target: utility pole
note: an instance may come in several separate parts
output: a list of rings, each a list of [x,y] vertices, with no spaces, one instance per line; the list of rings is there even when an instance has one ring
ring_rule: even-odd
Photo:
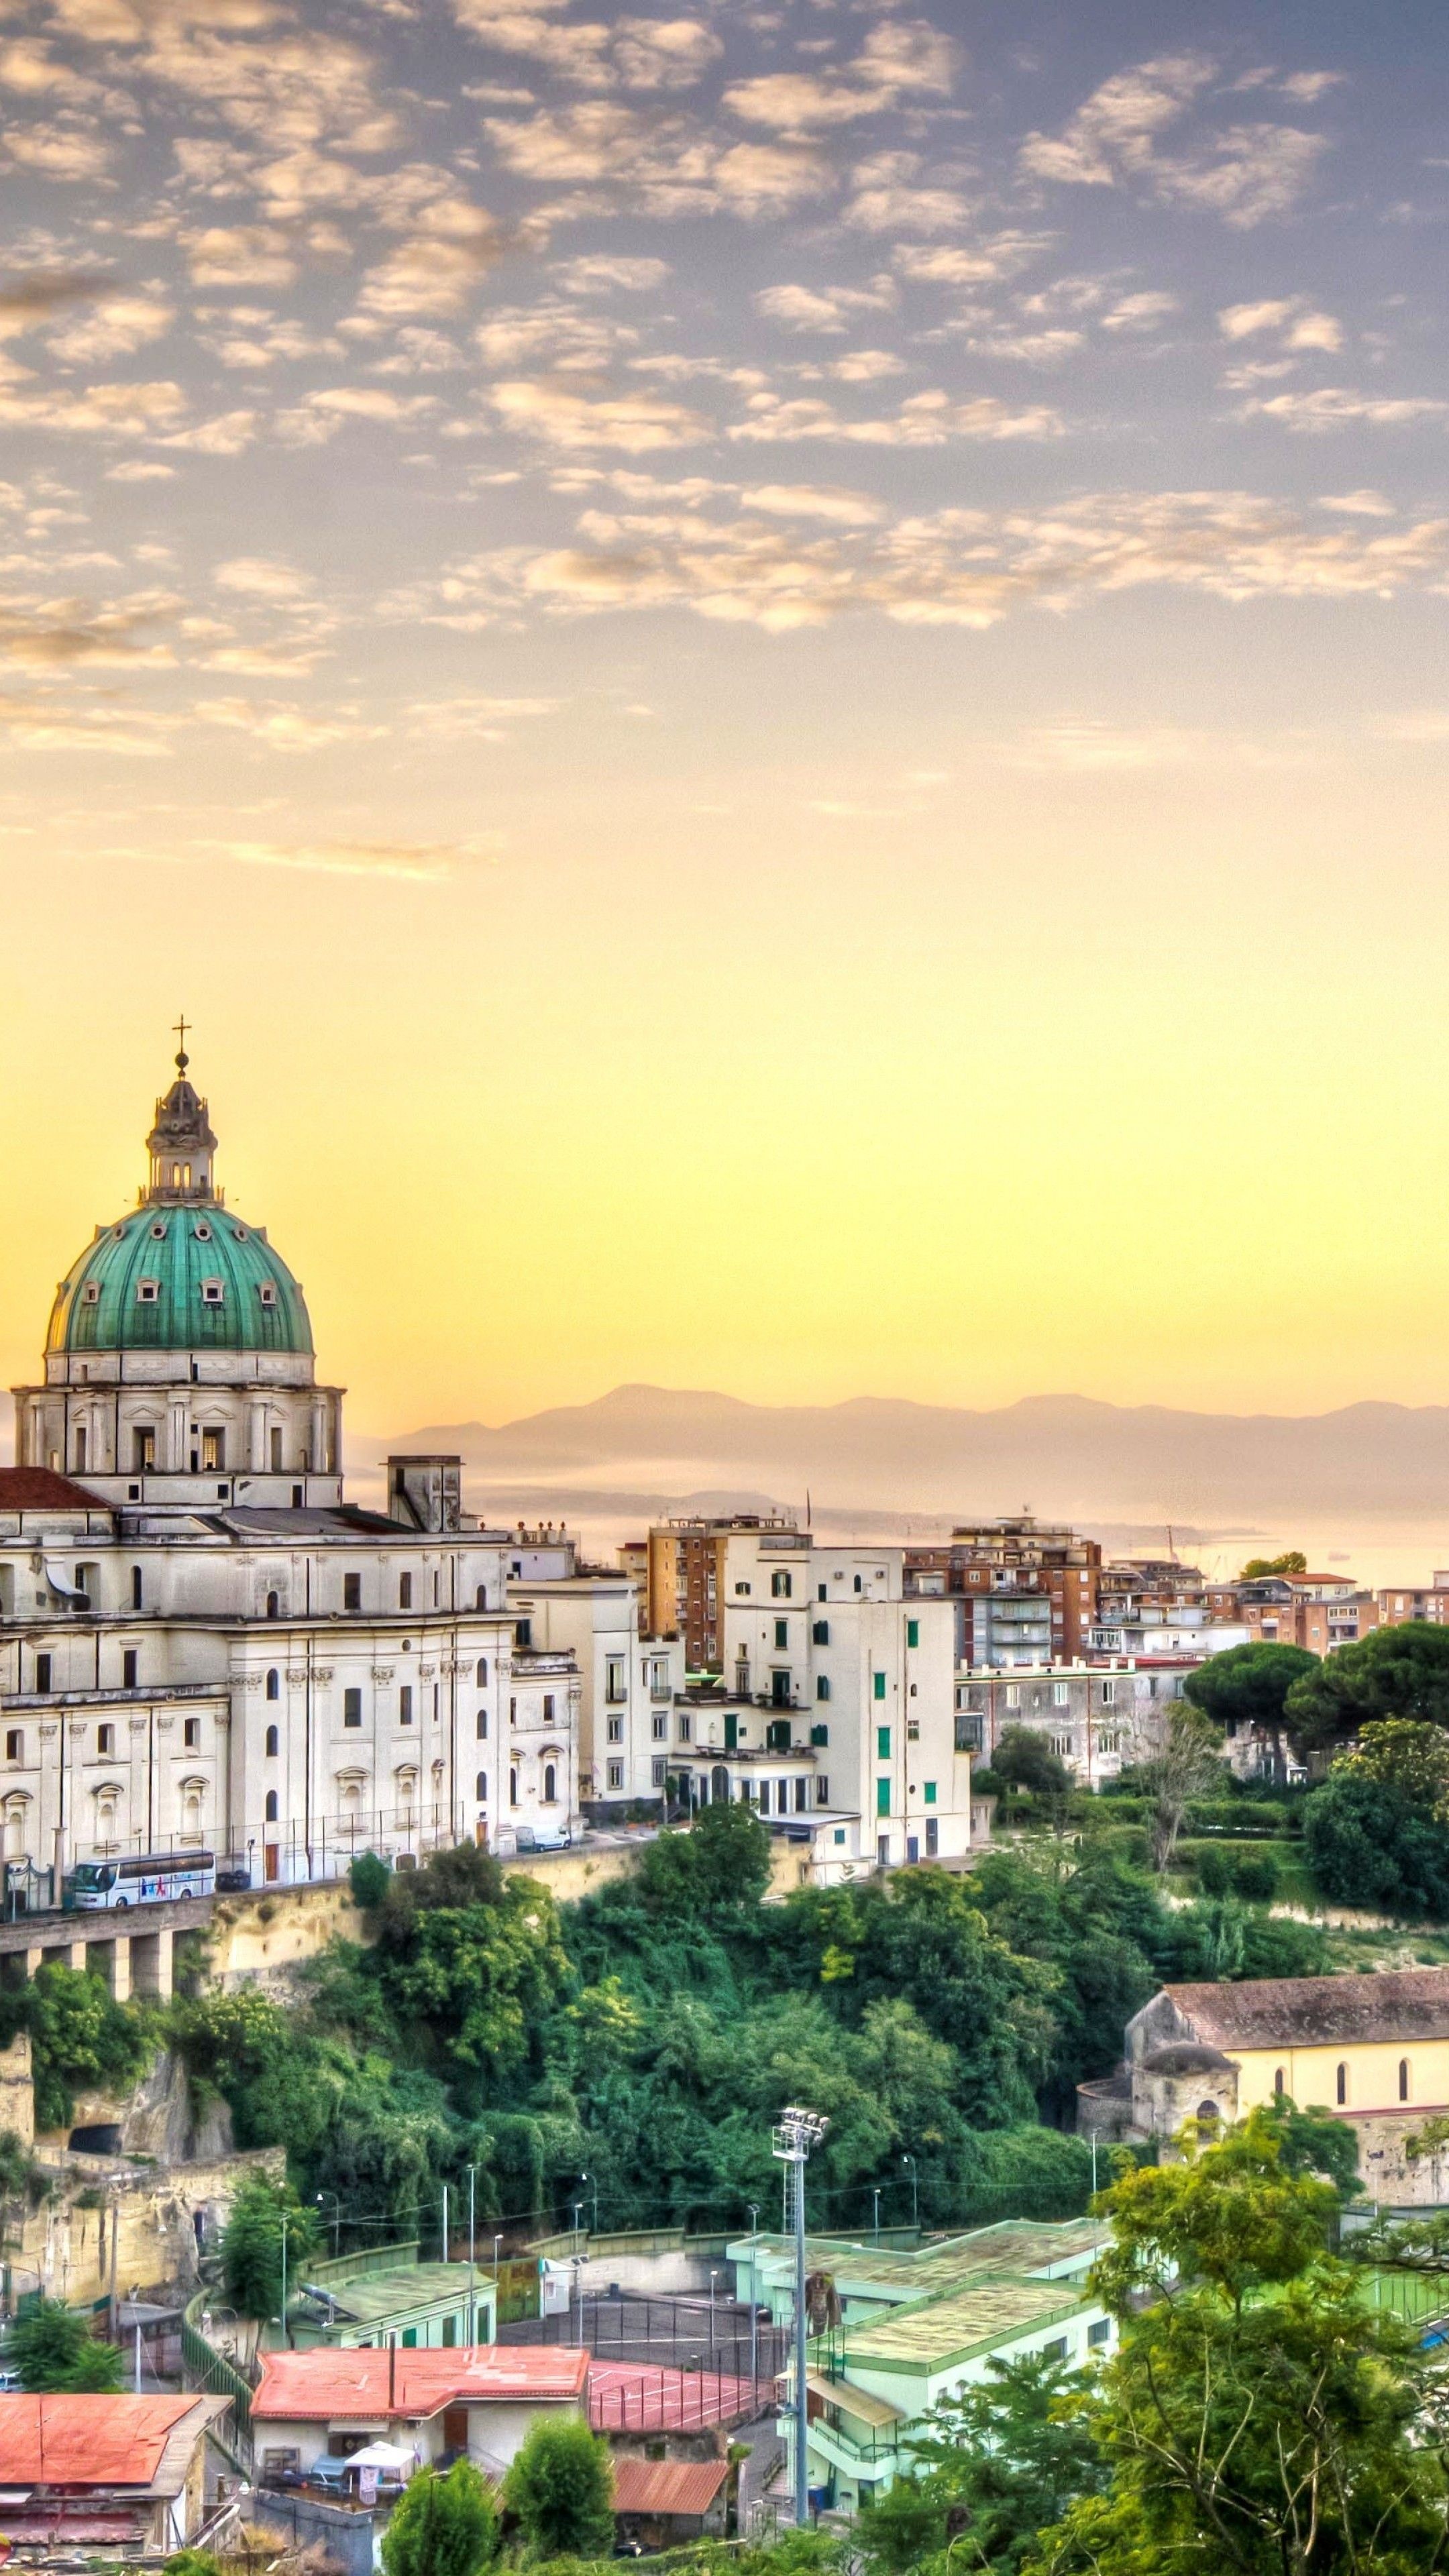
[[[477,2309],[475,2255],[475,2191],[477,2165],[469,2166],[469,2211],[468,2234],[469,2256],[469,2347],[476,2345],[476,2315]]]
[[[446,2266],[449,2258],[448,2187],[444,2182],[441,2187],[442,2209],[442,2228],[441,2263]]]
[[[750,2204],[751,2226],[751,2371],[752,2405],[757,2402],[758,2376],[758,2341],[759,2285],[757,2267],[758,2204]]]
[[[873,2237],[878,2243],[880,2231],[880,2207],[881,2191],[880,2187],[872,2187],[873,2205]]]
[[[288,2298],[287,2275],[287,2246],[288,2214],[284,2208],[281,2214],[281,2325],[283,2350],[287,2345],[287,2310]]]
[[[910,2171],[913,2207],[913,2227],[919,2234],[919,2207],[917,2162],[912,2154],[903,2154],[902,2162]]]
[[[808,2396],[806,2372],[808,2333],[806,2282],[805,2171],[812,2146],[820,2142],[830,2124],[826,2116],[798,2106],[785,2109],[772,2136],[772,2152],[782,2163],[793,2200],[795,2252],[794,2422],[795,2436],[795,2519],[797,2528],[809,2527],[807,2443],[808,2431]]]

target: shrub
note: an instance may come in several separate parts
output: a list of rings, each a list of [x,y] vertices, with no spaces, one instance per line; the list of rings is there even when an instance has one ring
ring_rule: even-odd
[[[507,2471],[503,2486],[504,2504],[519,2522],[526,2542],[541,2556],[606,2556],[612,2552],[614,2533],[611,2462],[607,2443],[578,2418],[553,2421],[539,2416]]]
[[[492,2494],[479,2469],[462,2457],[444,2475],[428,2470],[414,2476],[388,2522],[380,2550],[385,2576],[479,2576],[498,2554],[498,2517]]]
[[[387,1863],[369,1850],[354,1857],[349,1866],[348,1875],[349,1890],[355,1904],[364,1910],[371,1910],[381,1904],[386,1896],[392,1873]]]

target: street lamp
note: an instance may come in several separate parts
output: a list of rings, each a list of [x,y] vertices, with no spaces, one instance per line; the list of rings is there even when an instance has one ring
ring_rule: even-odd
[[[758,2338],[759,2284],[757,2270],[758,2204],[748,2204],[751,2221],[751,2368],[752,2402],[754,2402],[758,2379]]]
[[[880,2230],[880,2208],[881,2188],[875,2185],[872,2189],[873,2205],[873,2237],[878,2242]]]
[[[902,2154],[902,2165],[909,2169],[911,2178],[913,2213],[912,2227],[919,2233],[918,2169],[915,2157],[910,2154]]]
[[[580,2174],[580,2183],[589,2186],[592,2195],[593,2207],[593,2234],[598,2235],[598,2188],[597,2179],[585,2172]]]
[[[795,2518],[798,2529],[809,2526],[807,2445],[808,2415],[806,2356],[808,2333],[806,2291],[805,2170],[811,2148],[823,2138],[830,2123],[827,2116],[797,2106],[785,2109],[772,2136],[772,2153],[783,2164],[788,2185],[792,2186],[795,2248],[795,2357],[794,2362]]]
[[[709,2348],[712,2354],[715,2347],[715,2285],[719,2277],[718,2271],[712,2268],[709,2274]]]
[[[476,2292],[475,2235],[476,2175],[478,2168],[475,2162],[467,2168],[469,2183],[468,2255],[469,2269],[469,2347],[476,2344],[477,2301]]]
[[[334,2229],[334,2260],[340,2253],[340,2198],[336,2193],[319,2191],[316,2196],[316,2206],[321,2209],[326,2198],[332,2198],[334,2205],[333,2225]]]

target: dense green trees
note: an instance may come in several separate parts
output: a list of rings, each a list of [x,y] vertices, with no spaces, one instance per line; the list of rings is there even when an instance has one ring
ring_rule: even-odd
[[[154,2039],[150,2017],[138,2009],[117,2004],[101,1977],[47,1961],[27,1985],[0,1996],[0,2045],[24,2028],[31,2038],[36,2124],[39,2131],[70,2126],[76,2091],[91,2089],[129,2090],[153,2055]]]
[[[389,2518],[380,2546],[384,2576],[480,2576],[499,2553],[498,2513],[490,2487],[478,2468],[461,2457],[444,2473],[428,2470],[413,2477]]]
[[[505,2475],[502,2491],[505,2509],[517,2522],[527,2545],[540,2557],[572,2556],[586,2559],[609,2556],[613,2540],[613,2482],[608,2443],[579,2419],[538,2416]]]
[[[317,2248],[318,2230],[315,2210],[302,2208],[290,2186],[278,2185],[261,2172],[247,2178],[234,2198],[222,2240],[222,2266],[227,2295],[243,2315],[263,2321],[281,2315],[285,2275],[288,2286],[295,2286],[298,2266]]]
[[[947,2576],[953,2563],[999,2576],[1013,2576],[1036,2548],[1041,2531],[1058,2520],[1079,2497],[1100,2491],[1108,2474],[1081,2407],[1082,2376],[1039,2354],[989,2365],[987,2377],[945,2400],[924,2419],[924,2435],[914,2438],[915,2473],[896,2482],[859,2525],[860,2551],[868,2576]]]
[[[1285,1705],[1291,1688],[1317,1667],[1318,1659],[1307,1650],[1284,1644],[1264,1642],[1246,1644],[1212,1656],[1184,1681],[1184,1695],[1217,1727],[1226,1731],[1234,1725],[1261,1728],[1273,1746],[1274,1777],[1286,1778]]]
[[[1311,2172],[1290,2170],[1281,2124],[1258,2112],[1206,2152],[1122,2178],[1104,2198],[1115,2240],[1096,2277],[1122,2328],[1121,2350],[1080,2403],[1081,2419],[1108,2472],[1105,2485],[1074,2500],[1029,2562],[1030,2576],[1182,2576],[1212,2564],[1249,2576],[1396,2576],[1442,2566],[1446,2553],[1445,2473],[1433,2427],[1436,2362],[1397,2319],[1368,2307],[1357,2273],[1325,2250],[1337,2195]]]
[[[1351,1739],[1366,1722],[1391,1718],[1411,1719],[1449,1728],[1449,1630],[1423,1622],[1376,1629],[1366,1637],[1331,1654],[1291,1686],[1284,1713],[1294,1740],[1302,1752],[1329,1751]]]
[[[97,2341],[88,2318],[60,2301],[42,2299],[16,2320],[8,2340],[8,2360],[19,2372],[26,2392],[110,2392],[121,2388],[124,2357],[118,2347]]]

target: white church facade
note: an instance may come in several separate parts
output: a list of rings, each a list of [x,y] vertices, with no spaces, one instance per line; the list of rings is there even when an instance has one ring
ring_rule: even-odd
[[[10,1865],[63,1874],[96,1857],[207,1850],[255,1884],[334,1876],[353,1850],[410,1857],[463,1840],[557,1842],[578,1823],[580,1675],[574,1654],[522,1645],[508,1599],[508,1533],[464,1527],[456,1460],[390,1460],[388,1516],[352,1507],[343,1494],[341,1389],[317,1384],[311,1324],[299,1285],[262,1230],[231,1213],[215,1183],[216,1140],[182,1054],[149,1138],[150,1174],[137,1208],[98,1231],[57,1291],[40,1382],[15,1389],[16,1467],[0,1471],[0,1842]]]

